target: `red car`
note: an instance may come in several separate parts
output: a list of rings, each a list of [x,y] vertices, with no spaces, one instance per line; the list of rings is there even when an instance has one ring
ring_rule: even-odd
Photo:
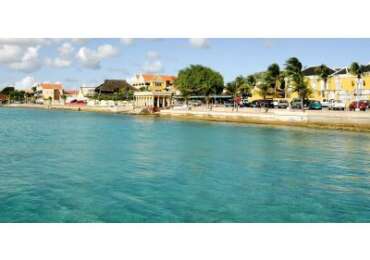
[[[368,109],[369,105],[369,101],[365,100],[364,100],[357,101],[350,102],[352,103],[349,105],[349,110],[352,111],[356,110],[356,108],[357,108],[362,111],[366,111]]]

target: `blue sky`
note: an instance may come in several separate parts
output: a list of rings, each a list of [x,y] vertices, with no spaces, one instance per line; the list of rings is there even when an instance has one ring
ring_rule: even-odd
[[[201,64],[212,68],[218,71],[224,76],[225,82],[230,81],[238,75],[245,75],[264,70],[270,64],[275,62],[283,66],[288,57],[297,56],[305,66],[324,63],[330,66],[337,67],[346,66],[355,61],[365,64],[370,63],[370,39],[253,39],[249,38],[241,39],[17,39],[1,38],[0,43],[0,87],[13,84],[21,88],[25,88],[36,82],[62,82],[66,88],[77,88],[84,84],[93,86],[99,84],[105,79],[127,79],[139,72],[147,72],[176,75],[179,70],[191,64]]]

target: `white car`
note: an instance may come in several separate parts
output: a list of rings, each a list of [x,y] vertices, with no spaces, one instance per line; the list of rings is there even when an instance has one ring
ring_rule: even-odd
[[[322,107],[325,108],[325,107],[328,108],[329,108],[329,107],[334,100],[330,99],[331,100],[325,99],[324,98],[321,102]]]
[[[332,104],[329,105],[329,109],[334,110],[343,110],[344,112],[345,108],[345,102],[342,100],[336,100],[330,103]]]

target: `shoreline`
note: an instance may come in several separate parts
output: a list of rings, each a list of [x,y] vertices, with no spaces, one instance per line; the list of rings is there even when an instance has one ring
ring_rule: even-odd
[[[60,110],[82,112],[91,112],[117,114],[149,116],[155,116],[180,120],[208,121],[230,123],[237,123],[261,125],[280,126],[289,126],[322,129],[341,130],[370,133],[370,113],[366,112],[362,112],[310,111],[299,111],[277,110],[272,109],[267,112],[261,111],[258,109],[242,109],[237,112],[222,108],[215,108],[212,112],[205,109],[198,108],[191,110],[165,110],[152,114],[147,114],[134,111],[131,107],[115,107],[81,106],[57,105],[18,104],[2,105],[0,107],[11,108],[44,109],[42,110]]]

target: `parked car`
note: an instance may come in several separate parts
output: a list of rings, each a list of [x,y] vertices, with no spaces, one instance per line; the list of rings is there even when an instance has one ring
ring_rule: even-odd
[[[253,108],[257,107],[259,100],[252,100],[254,101],[248,102],[247,106],[249,107],[253,107]]]
[[[258,99],[260,100],[255,100],[249,103],[248,104],[249,107],[258,108],[266,107],[268,108],[272,108],[274,107],[273,102],[273,100],[268,99],[264,100],[262,99]]]
[[[291,108],[294,109],[302,109],[301,104],[301,100],[299,99],[293,99],[291,102]],[[309,105],[309,100],[304,100],[303,103],[304,108],[307,108]]]
[[[225,101],[224,104],[225,107],[233,107],[234,106],[234,102],[229,101]]]
[[[196,107],[197,106],[201,106],[202,104],[203,103],[199,100],[192,100],[194,101],[190,101],[189,104],[190,105]]]
[[[247,98],[243,98],[240,103],[240,105],[239,103],[240,107],[248,107],[249,106],[248,103],[248,99]]]
[[[366,111],[369,107],[369,101],[367,100],[360,100],[359,102],[355,101],[351,102],[349,106],[349,110],[352,111],[356,110],[356,108],[357,108],[362,111]]]
[[[320,101],[314,100],[310,100],[309,103],[308,108],[311,110],[322,110],[322,106]]]
[[[273,105],[274,103],[274,108],[285,109],[289,107],[289,102],[287,100],[283,99],[278,99],[280,100],[274,100]]]
[[[323,99],[321,103],[322,107],[325,108],[329,108],[331,104],[334,100],[332,99]]]
[[[343,110],[344,112],[345,108],[345,102],[342,100],[332,100],[330,104],[329,105],[329,110]]]

